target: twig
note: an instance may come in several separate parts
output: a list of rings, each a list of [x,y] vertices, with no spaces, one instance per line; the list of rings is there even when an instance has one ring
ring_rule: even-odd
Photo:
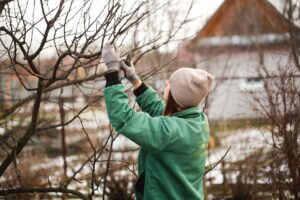
[[[209,172],[211,171],[218,165],[222,162],[228,153],[231,148],[231,145],[227,150],[226,152],[219,161],[216,162],[216,163],[209,166],[209,169],[206,170],[204,174],[205,175]]]
[[[82,193],[75,190],[66,189],[62,188],[38,188],[32,187],[34,188],[28,188],[22,187],[20,188],[2,189],[0,191],[0,196],[4,196],[12,194],[30,193],[55,193],[72,194],[84,200],[88,200],[88,198],[83,194]]]

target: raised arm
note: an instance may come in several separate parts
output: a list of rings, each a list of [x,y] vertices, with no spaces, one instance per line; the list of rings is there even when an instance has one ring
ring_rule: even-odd
[[[128,96],[124,91],[124,87],[122,84],[118,84],[105,88],[104,94],[108,115],[111,122],[116,131],[124,135],[136,143],[149,152],[156,153],[161,151],[167,147],[174,136],[172,136],[173,130],[172,132],[173,127],[169,123],[167,118],[162,116],[160,117],[151,117],[148,113],[142,112],[135,112],[134,109],[130,108],[128,104]]]
[[[163,112],[165,108],[165,103],[159,96],[155,90],[151,87],[146,86],[143,82],[138,88],[134,90],[134,94],[137,96],[136,100],[139,106],[142,110],[143,112],[147,112],[149,115],[153,117],[162,115]]]
[[[209,135],[209,130],[206,116],[196,107],[194,107],[189,109],[182,115],[189,116],[189,120],[183,119],[179,117],[162,116],[154,117],[150,116],[148,113],[142,112],[137,112],[128,105],[128,97],[124,90],[124,86],[120,84],[110,86],[105,89],[104,94],[107,111],[110,121],[117,132],[119,132],[139,145],[145,150],[151,153],[158,153],[164,150],[174,152],[194,152],[196,146],[200,148],[204,147],[203,145],[207,143]]]
[[[154,89],[150,87],[148,87],[144,84],[136,73],[134,65],[130,63],[121,62],[121,66],[126,73],[127,79],[133,84],[134,88],[135,88],[134,93],[137,97],[137,102],[143,112],[147,112],[149,115],[153,117],[162,115],[163,111],[164,111],[165,105],[164,101],[160,98],[156,91],[152,90]]]
[[[106,87],[104,93],[105,101],[109,118],[116,131],[121,133],[138,144],[147,151],[154,153],[157,153],[165,149],[180,151],[191,147],[191,151],[195,145],[191,145],[191,142],[200,141],[207,141],[207,134],[200,134],[201,132],[202,126],[197,128],[188,124],[187,121],[178,117],[172,117],[160,116],[154,117],[154,115],[161,115],[164,107],[164,104],[155,91],[150,86],[149,88],[144,84],[142,82],[134,92],[138,96],[137,100],[143,109],[151,113],[151,115],[145,112],[137,112],[128,106],[128,97],[124,90],[124,86],[122,85],[118,75],[119,73],[119,56],[116,50],[110,44],[106,44],[102,50],[104,62],[107,64],[107,73],[105,74],[106,82]],[[195,134],[186,134],[189,130],[198,132],[198,138],[195,140]],[[193,125],[199,125],[202,120],[199,121],[197,117]],[[186,126],[185,130],[182,131],[182,126]],[[201,113],[196,114],[197,116],[201,116]],[[133,82],[134,85],[139,80]],[[193,123],[190,119],[189,123]]]

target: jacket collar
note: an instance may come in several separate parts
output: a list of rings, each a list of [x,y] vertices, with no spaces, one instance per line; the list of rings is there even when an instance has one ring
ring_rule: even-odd
[[[202,112],[198,107],[191,107],[186,109],[185,109],[179,112],[173,114],[170,116],[175,116],[181,118],[192,118],[200,116]]]

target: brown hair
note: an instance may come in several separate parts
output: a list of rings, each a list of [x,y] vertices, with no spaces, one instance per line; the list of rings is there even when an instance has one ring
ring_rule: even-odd
[[[163,115],[166,116],[173,114],[182,110],[182,109],[175,101],[171,93],[171,91],[169,91],[168,100],[167,98],[165,109]]]

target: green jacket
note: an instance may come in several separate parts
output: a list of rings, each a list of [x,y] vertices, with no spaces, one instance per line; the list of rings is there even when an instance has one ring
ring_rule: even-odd
[[[124,90],[124,85],[118,84],[106,88],[104,92],[108,115],[111,122],[116,131],[122,134],[137,144],[141,146],[141,148],[138,159],[138,171],[140,175],[145,170],[145,182],[143,199],[148,200],[200,200],[204,199],[203,190],[203,176],[205,168],[206,153],[209,136],[209,128],[207,118],[197,107],[192,107],[169,116],[162,116],[165,104],[159,97],[157,93],[150,87],[141,95],[137,97],[137,101],[143,112],[136,112],[128,106],[128,97]]]

